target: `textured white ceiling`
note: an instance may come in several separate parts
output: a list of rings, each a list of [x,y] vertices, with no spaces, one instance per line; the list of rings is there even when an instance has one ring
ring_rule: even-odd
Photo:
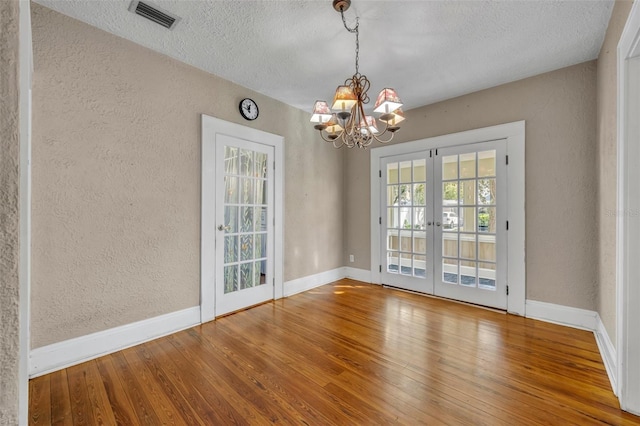
[[[346,12],[347,22],[354,25],[356,13],[360,18],[360,71],[373,83],[370,95],[373,99],[383,87],[395,87],[405,104],[405,110],[597,58],[613,7],[613,1],[504,0],[500,1],[387,1],[353,0],[351,8]],[[128,11],[131,0],[34,0],[40,4],[301,109],[310,110],[316,98],[331,101],[335,88],[355,72],[355,37],[344,29],[339,13],[334,11],[330,1],[238,0],[149,0],[155,4],[181,17],[175,29],[170,31]]]

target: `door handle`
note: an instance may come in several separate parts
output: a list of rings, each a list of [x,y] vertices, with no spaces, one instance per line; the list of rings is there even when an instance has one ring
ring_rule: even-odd
[[[230,231],[231,227],[229,226],[225,226],[221,224],[221,225],[218,226],[218,230],[221,231]]]
[[[429,220],[427,223],[427,226],[431,226],[432,224],[431,220],[430,222]]]
[[[439,226],[437,227],[441,226],[441,224],[439,221],[435,223],[437,225],[435,226]]]

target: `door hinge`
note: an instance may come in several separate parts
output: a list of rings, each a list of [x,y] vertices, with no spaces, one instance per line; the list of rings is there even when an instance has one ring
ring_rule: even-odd
[[[506,295],[509,295],[509,287],[507,284],[506,289]]]
[[[506,165],[510,164],[509,163],[509,157],[510,156],[506,155]]]
[[[379,171],[379,177],[381,178],[382,177],[382,173],[380,169]]]
[[[506,229],[508,232],[509,228],[509,221],[506,221]]]
[[[379,265],[379,270],[380,274],[382,271],[382,267],[383,266]]]
[[[437,157],[438,153],[438,149],[435,149],[435,154]]]
[[[430,150],[429,153],[429,157],[432,158],[433,156],[433,150]]]
[[[381,220],[381,217],[379,217],[379,222],[380,226],[382,222]]]

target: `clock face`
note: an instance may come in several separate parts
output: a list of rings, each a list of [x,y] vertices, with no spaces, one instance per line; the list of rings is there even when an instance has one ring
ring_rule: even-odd
[[[243,117],[248,120],[254,120],[258,117],[259,113],[258,107],[256,103],[252,99],[246,98],[240,102],[239,107],[240,112]]]

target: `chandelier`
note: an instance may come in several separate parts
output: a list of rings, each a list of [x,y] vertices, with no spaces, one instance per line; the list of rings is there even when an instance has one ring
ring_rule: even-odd
[[[355,33],[356,40],[355,61],[355,74],[337,88],[331,109],[326,101],[316,101],[310,122],[315,123],[314,128],[319,131],[323,140],[333,143],[334,147],[339,148],[343,146],[365,148],[371,144],[374,140],[384,144],[391,141],[395,133],[399,128],[399,123],[405,119],[404,114],[401,108],[402,103],[394,89],[385,87],[378,95],[373,111],[382,114],[377,118],[384,126],[382,130],[378,130],[377,121],[373,116],[365,114],[364,105],[369,103],[368,91],[370,87],[370,83],[366,76],[359,73],[359,20],[357,16],[355,28],[350,28],[347,24],[343,13],[350,7],[351,0],[333,0],[333,6],[336,11],[340,12],[345,29],[351,33]]]

